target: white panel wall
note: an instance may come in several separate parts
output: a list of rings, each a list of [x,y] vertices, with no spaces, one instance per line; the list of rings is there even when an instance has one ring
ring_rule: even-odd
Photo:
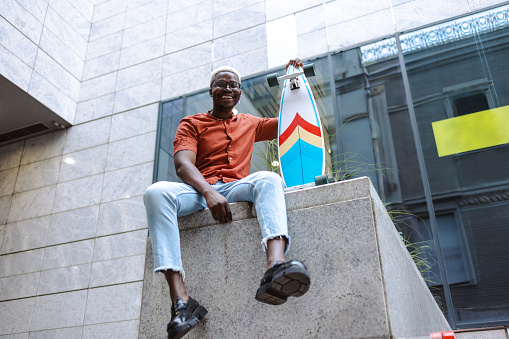
[[[137,338],[140,313],[146,238],[147,234],[142,195],[152,178],[158,102],[208,87],[210,72],[214,67],[229,64],[239,69],[244,76],[267,71],[271,60],[276,59],[266,42],[279,33],[270,30],[271,24],[290,16],[296,25],[291,39],[299,57],[308,58],[391,34],[495,5],[501,1],[481,0],[426,1],[422,0],[299,1],[274,0],[3,0],[0,9],[0,73],[73,124],[72,128],[0,148],[0,320],[0,338]]]
[[[73,123],[78,99],[93,11],[93,5],[86,0],[75,0],[71,1],[59,0],[4,0],[0,12],[0,72],[19,87],[27,92],[69,122]]]

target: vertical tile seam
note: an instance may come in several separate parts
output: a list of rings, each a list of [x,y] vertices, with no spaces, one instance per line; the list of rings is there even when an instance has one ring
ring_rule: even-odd
[[[39,52],[39,50],[43,51],[45,54],[57,64],[67,73],[72,77],[78,81],[80,86],[79,87],[81,90],[81,78],[82,76],[83,70],[81,71],[81,75],[76,75],[74,74],[70,71],[58,61],[49,53],[49,50],[47,51],[41,47],[39,42],[39,44],[37,44],[37,51],[35,61],[34,59],[33,71],[35,71],[35,63],[36,63]],[[48,29],[48,31],[52,34],[63,44],[67,47],[68,47],[72,54],[76,56],[84,65],[84,60],[72,49],[63,41],[56,35]],[[63,91],[56,85],[50,82],[53,85],[63,93]],[[47,29],[45,25],[42,30]],[[78,90],[77,96],[79,99],[79,92]],[[64,93],[67,97],[68,95]],[[42,35],[41,33],[41,37],[42,39]],[[88,43],[87,41],[87,45],[88,47]],[[73,101],[75,100],[71,98]]]
[[[13,189],[11,194],[5,196],[10,196],[10,200],[7,215],[5,222],[2,226],[6,226],[9,222],[8,222],[11,215],[11,212],[12,204],[15,192],[15,189],[18,178],[21,165],[21,162],[25,147],[26,147],[26,142],[22,140],[22,147],[21,147],[19,159],[17,165],[11,168],[17,168],[16,177],[14,180],[14,184]],[[4,235],[1,240],[0,243],[0,249],[2,246],[4,241],[5,235],[5,231],[6,227],[4,227]]]
[[[87,43],[87,47],[88,47],[88,43],[87,39],[82,36],[78,31],[55,10],[52,7],[51,10],[69,26],[72,30],[75,33],[82,39]],[[48,4],[48,8],[46,13],[44,21],[46,21],[47,13],[49,10],[51,6]],[[52,32],[57,38],[65,44],[67,45],[64,41],[57,36],[54,32]],[[85,56],[83,56],[83,58],[75,53],[80,59],[84,60],[86,55],[86,50],[85,52]],[[43,28],[44,27],[46,27],[44,22]],[[72,52],[73,51],[74,52],[72,48],[70,48]],[[41,35],[42,37],[42,33],[41,31]]]
[[[139,312],[138,331],[138,337],[140,336],[142,328],[142,321],[143,307],[143,303],[145,295],[146,281],[145,277],[147,273],[151,274],[146,269],[147,259],[147,255],[150,239],[147,232],[147,238],[144,256],[143,273],[142,287],[141,294],[141,300]]]
[[[160,104],[162,100],[163,92],[163,85],[164,73],[163,75],[164,67],[164,58],[166,54],[166,46],[168,39],[168,21],[170,10],[170,1],[168,0],[166,14],[164,32],[164,40],[163,51],[161,59],[161,64],[160,91],[159,95],[158,115],[160,114],[159,110],[163,109]],[[138,315],[138,332],[137,334],[139,338],[141,332],[142,326],[142,317],[143,305],[145,286],[146,262],[147,252],[149,238],[147,233],[147,238],[145,250],[143,254],[144,258],[143,263],[143,277],[141,291],[141,297]],[[157,142],[159,130],[158,126],[156,125],[156,139],[155,152],[157,149]],[[153,168],[157,165],[154,158]],[[213,6],[212,12],[214,13],[214,1]],[[213,45],[213,39],[212,41],[212,47]],[[214,26],[214,19],[213,24]]]
[[[95,232],[93,239],[92,252],[90,263],[90,269],[88,277],[88,281],[86,291],[86,297],[83,310],[82,323],[81,325],[82,329],[82,334],[84,329],[86,317],[86,313],[88,305],[89,300],[92,269],[92,267],[94,260],[94,256],[97,238],[97,227],[101,206],[101,201],[104,184],[105,171],[105,167],[102,173],[102,179],[100,192],[99,197],[98,209],[96,221]],[[112,118],[110,115],[110,131],[108,136],[108,140],[106,152],[106,160],[107,162],[107,158],[109,149],[109,140],[111,133],[112,122]],[[94,8],[95,11],[95,5]],[[117,74],[118,77],[118,71]]]
[[[91,21],[87,19],[83,13],[75,6],[74,5],[72,1],[67,1],[67,3],[68,3],[78,12],[81,17],[91,24]],[[48,2],[49,4],[49,0],[48,0]],[[89,0],[85,0],[87,1]]]
[[[36,54],[34,59],[34,63],[31,67],[31,73],[29,82],[27,88],[27,95],[30,91],[32,86],[33,75],[35,71],[35,66],[38,56],[40,48],[40,42],[44,28],[47,26],[45,25],[49,6],[49,2],[48,2],[42,25],[41,33],[39,37],[39,41],[37,43],[33,42],[37,45]]]
[[[67,47],[68,47],[73,54],[77,56],[80,60],[84,61],[82,57],[80,56],[58,36],[53,32],[47,28],[45,24],[43,26],[43,30],[41,31],[41,39],[42,37],[42,32],[45,28],[46,29],[53,34],[56,38],[57,39]],[[38,49],[40,49],[44,51],[45,50],[40,47],[40,40],[39,43],[35,45],[37,45]],[[88,46],[88,42],[83,38],[87,44]],[[45,19],[46,21],[46,17],[45,15]],[[47,54],[49,55],[48,52]],[[78,80],[80,80],[79,78]],[[58,13],[57,14],[58,16]]]
[[[82,81],[80,82],[83,82],[99,78],[106,75],[113,73],[118,72],[120,68],[120,62],[122,51],[122,47],[121,49],[101,55],[91,59],[84,60],[84,64],[82,76]],[[85,64],[86,64],[92,61],[96,61],[98,59],[113,55],[113,54],[118,53],[118,66],[114,69],[105,73],[100,73],[91,77],[84,79],[85,71]],[[118,33],[122,32],[122,41],[123,39],[123,35],[124,29],[120,30],[122,31],[115,32]],[[107,37],[116,33],[114,33],[106,36],[104,37]],[[89,42],[88,44],[87,42],[87,52],[88,50]],[[100,39],[102,38],[95,40],[96,41]],[[101,65],[103,64],[105,63],[101,63]]]
[[[108,145],[106,155],[106,162],[107,164],[107,159],[109,151],[109,147],[113,122],[113,115],[115,111],[115,107],[117,100],[118,91],[117,90],[119,70],[120,70],[120,64],[124,48],[122,47],[124,38],[126,14],[127,14],[127,4],[126,6],[126,10],[123,12],[124,18],[122,25],[122,29],[118,32],[122,32],[121,37],[121,47],[119,51],[118,64],[115,74],[114,96],[112,109],[112,113],[109,115],[110,119],[110,131],[108,137]],[[104,184],[104,172],[103,174],[103,186]],[[102,186],[101,188],[101,199],[102,197]],[[106,163],[104,167],[106,168]],[[94,9],[95,12],[95,6]]]
[[[85,0],[87,1],[93,6],[92,13],[87,41],[87,48],[85,56],[85,59],[88,52],[90,42],[92,27],[94,20],[93,20],[95,13],[96,9],[96,5],[95,5],[91,2],[89,0]],[[77,104],[76,108],[76,112],[77,114],[78,108],[78,104],[80,101],[82,91],[82,87],[84,82],[83,80],[84,70],[84,66],[85,60],[83,62],[83,66],[81,71],[80,80],[80,87],[79,91]],[[73,124],[76,124],[77,115],[76,113],[74,119]]]
[[[170,10],[170,1],[168,0],[167,3],[165,23],[164,30],[164,42],[162,55],[161,60],[161,67],[160,86],[158,110],[158,115],[160,114],[159,110],[162,109],[160,103],[162,99],[163,94],[164,64],[164,58],[166,54],[166,47],[168,39],[168,21]],[[142,318],[143,302],[145,287],[145,282],[147,247],[148,241],[146,242],[145,251],[143,254],[144,258],[143,263],[143,275],[141,291],[141,295],[140,304],[138,312],[138,331],[137,335],[139,336],[141,332],[141,328],[142,324],[141,320]],[[156,124],[156,145],[154,145],[156,152],[157,146],[157,142],[159,130],[158,126]],[[153,168],[157,165],[154,158]],[[147,239],[149,239],[147,231]]]
[[[100,22],[101,21],[105,21],[109,19],[122,13],[122,12],[126,13],[128,10],[128,5],[129,4],[125,3],[125,7],[123,11],[121,11],[118,13],[101,18],[100,20],[94,21],[94,18],[92,18],[92,23]],[[115,0],[107,0],[109,1],[105,1],[97,5],[94,5],[94,15],[96,14],[95,9],[96,11],[96,7],[100,6],[106,3],[114,1]],[[134,8],[137,8],[142,6],[144,5],[140,5],[140,6]],[[156,1],[157,0],[152,0],[152,2]],[[125,26],[125,22],[124,20],[124,24]]]
[[[30,162],[24,164],[20,164],[17,168],[18,168],[18,172],[16,176],[15,182],[15,186],[13,191],[13,195],[16,194],[27,192],[56,185],[59,183],[59,179],[60,169],[61,163],[58,167],[57,181],[53,184],[43,185],[45,186],[36,187],[24,190],[17,190],[16,188],[17,186],[19,174],[21,167],[27,167],[27,166],[46,161],[54,159],[62,156],[64,155],[60,154],[43,159]],[[28,219],[24,219],[22,220],[26,220]],[[33,218],[28,218],[31,219]]]
[[[35,314],[35,310],[38,298],[37,295],[33,297],[33,303],[31,312],[30,321],[28,327],[28,331],[29,333],[32,332],[32,325],[34,320]],[[40,282],[40,278],[37,285],[37,293],[38,291]],[[41,268],[42,270],[42,267]]]
[[[468,12],[471,13],[472,11],[472,9],[470,5],[470,0],[466,0],[468,9]]]
[[[92,255],[90,268],[88,285],[84,311],[83,316],[83,320],[82,325],[85,326],[86,317],[86,313],[88,305],[91,286],[91,282],[92,266],[94,262],[94,257],[97,239],[98,237],[97,232],[98,220],[100,215],[101,207],[103,203],[102,198],[105,182],[106,167],[107,165],[109,152],[111,141],[111,133],[113,126],[113,115],[109,115],[110,122],[110,126],[109,130],[108,141],[106,145],[106,157],[104,169],[102,173],[101,191],[99,196],[98,211],[96,222],[94,241],[93,242]],[[117,83],[118,79],[118,72],[117,70],[115,85],[115,97],[113,105],[114,108],[117,93],[116,88]],[[125,21],[122,31],[122,43],[123,39],[125,27]]]
[[[9,217],[11,216],[12,202],[15,194],[21,194],[32,191],[48,188],[55,186],[55,193],[57,184],[56,182],[55,184],[53,184],[24,191],[16,193],[11,194],[11,204],[9,208],[9,212],[7,221],[5,225],[13,223],[26,221],[29,220],[43,217],[52,215],[53,211],[53,206],[54,200],[52,203],[50,212],[46,214],[44,214],[37,216],[24,219],[22,219],[10,221]],[[21,252],[26,251],[24,250],[22,251],[18,251],[16,252]],[[44,247],[39,247],[42,248]]]
[[[210,72],[213,72],[214,68],[215,54],[215,42],[216,38],[214,32],[215,32],[216,10],[215,2],[216,1],[212,0],[212,32],[211,47]]]
[[[166,54],[166,43],[168,35],[168,21],[170,6],[170,2],[171,1],[167,0],[167,5],[165,21],[164,32],[164,40],[163,51],[161,59],[161,67],[160,80],[160,84],[159,89],[160,87],[159,98],[159,103],[162,99],[163,92],[164,66],[164,58]],[[158,129],[156,125],[156,140],[157,138],[157,133]],[[156,147],[157,149],[157,144]]]
[[[267,7],[266,0],[263,1],[264,13],[264,21],[263,25],[265,26],[265,31],[266,37],[265,41],[266,57],[266,61],[265,59],[266,64],[266,68],[263,72],[267,72],[269,63],[268,41],[267,22],[268,22],[267,17]]]
[[[57,15],[71,27],[71,29],[86,41],[87,41],[74,27],[74,26],[63,17],[53,8],[52,9],[56,14]],[[82,14],[81,12],[74,7],[70,1],[67,1],[78,13],[80,15],[85,19],[85,21],[89,22]],[[50,4],[50,1],[48,0],[48,8],[50,7],[54,7]],[[53,3],[52,0],[51,3]]]
[[[94,4],[92,1],[86,0],[87,1],[93,6],[93,8],[91,20],[91,27],[94,22],[95,22],[94,17],[96,14],[96,7],[99,5]],[[89,36],[89,43],[90,41],[90,37],[91,31],[90,29]]]
[[[51,211],[49,215],[48,214],[49,219],[49,223],[44,242],[43,252],[42,257],[39,277],[37,287],[36,298],[39,294],[39,292],[41,285],[41,277],[44,266],[44,261],[46,254],[49,230],[54,212],[55,203],[56,195],[58,189],[59,179],[61,170],[63,155],[64,146],[61,150],[59,156],[61,157],[59,166],[58,167],[57,183],[54,185],[55,187],[52,204],[51,205]],[[65,131],[64,143],[67,138],[67,129]],[[30,330],[31,328],[33,319],[33,315],[30,326]],[[35,302],[34,305],[35,308]]]
[[[326,11],[326,4],[325,0],[322,0],[322,6],[324,18],[325,24],[325,28],[327,43],[327,51],[330,52],[330,46],[331,46],[330,42],[330,38],[328,26]]]
[[[394,9],[393,0],[389,0],[389,4],[390,8],[391,16],[393,24],[393,32],[394,34],[397,30],[396,22],[395,18]]]

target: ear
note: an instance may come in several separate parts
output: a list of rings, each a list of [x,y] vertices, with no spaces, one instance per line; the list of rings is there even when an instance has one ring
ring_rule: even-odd
[[[240,90],[239,92],[239,98],[236,104],[236,106],[240,104],[241,96],[242,92]]]
[[[209,91],[209,96],[212,97],[212,88],[210,88]]]

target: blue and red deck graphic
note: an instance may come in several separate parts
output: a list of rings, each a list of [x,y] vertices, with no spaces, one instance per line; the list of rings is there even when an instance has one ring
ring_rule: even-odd
[[[322,174],[323,160],[322,138],[320,127],[310,123],[296,113],[295,118],[284,132],[279,136],[279,153],[281,164],[284,169],[284,178],[287,186],[290,187],[307,183],[314,182],[315,176]]]

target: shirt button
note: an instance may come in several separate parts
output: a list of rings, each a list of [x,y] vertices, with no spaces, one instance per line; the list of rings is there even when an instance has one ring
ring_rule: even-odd
[[[232,157],[230,157],[230,160],[232,160]]]
[[[227,146],[230,147],[231,147],[231,145]]]

